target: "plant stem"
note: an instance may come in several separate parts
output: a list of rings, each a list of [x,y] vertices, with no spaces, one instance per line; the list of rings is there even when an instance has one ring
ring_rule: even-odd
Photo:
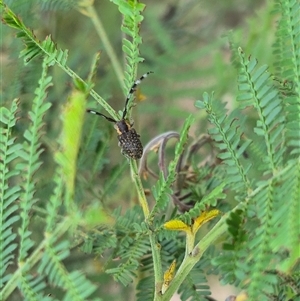
[[[135,160],[130,159],[130,167],[133,180],[135,184],[141,206],[143,210],[145,218],[146,223],[149,228],[149,237],[151,245],[151,249],[152,253],[154,270],[155,282],[155,289],[154,300],[159,300],[160,296],[161,287],[162,287],[163,276],[161,258],[160,254],[161,248],[160,244],[157,242],[157,238],[155,233],[151,229],[151,221],[148,220],[150,213],[149,208],[142,184],[141,179],[138,173],[137,164]]]
[[[164,301],[170,300],[195,265],[201,258],[204,253],[211,244],[222,235],[227,231],[227,227],[226,220],[229,214],[225,214],[221,219],[212,229],[212,230],[205,235],[197,244],[191,253],[189,254],[186,253],[184,258],[174,278],[171,282],[169,287],[165,293],[159,300]]]
[[[87,14],[90,18],[93,23],[98,34],[102,42],[105,49],[106,49],[106,53],[110,59],[115,72],[120,85],[123,89],[124,84],[123,79],[123,71],[121,66],[118,60],[115,52],[107,36],[106,32],[100,19],[93,5],[89,5],[85,7]]]
[[[144,214],[145,219],[146,221],[149,215],[149,207],[146,198],[141,180],[139,175],[138,174],[137,164],[135,160],[131,159],[129,159],[130,167],[131,171],[131,175],[136,188],[138,194],[138,198]]]

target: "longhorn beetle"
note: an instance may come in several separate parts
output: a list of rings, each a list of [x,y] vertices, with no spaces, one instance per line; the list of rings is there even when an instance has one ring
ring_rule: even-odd
[[[103,114],[98,112],[91,109],[85,110],[90,113],[104,117],[107,120],[114,123],[114,127],[117,131],[119,143],[118,144],[121,148],[121,153],[126,157],[132,158],[132,159],[136,160],[141,158],[143,153],[143,148],[142,144],[140,140],[140,136],[133,127],[133,123],[130,123],[126,117],[128,109],[128,103],[131,97],[136,90],[136,88],[142,81],[145,77],[154,72],[150,71],[143,75],[137,80],[133,84],[131,88],[125,101],[125,105],[122,116],[121,120],[115,120],[112,118],[108,117]]]

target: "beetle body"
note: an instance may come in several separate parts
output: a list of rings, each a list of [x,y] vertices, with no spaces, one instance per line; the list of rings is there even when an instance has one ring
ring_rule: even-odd
[[[114,127],[116,130],[118,134],[119,146],[121,147],[121,151],[124,156],[132,158],[132,159],[136,160],[141,158],[143,153],[143,148],[142,144],[140,140],[140,136],[132,126],[127,120],[120,120],[115,123]]]

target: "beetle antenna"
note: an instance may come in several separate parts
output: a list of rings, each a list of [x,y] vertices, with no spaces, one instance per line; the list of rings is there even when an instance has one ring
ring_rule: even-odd
[[[108,117],[101,113],[93,110],[91,109],[87,109],[86,112],[97,115],[104,117],[106,119],[111,122],[115,123],[117,122],[113,119],[109,117]]]
[[[123,113],[122,119],[125,119],[127,112],[127,106],[130,99],[133,94],[136,90],[136,87],[141,83],[143,79],[147,77],[150,74],[154,72],[152,71],[150,71],[148,72],[143,75],[133,83],[132,87],[131,87],[127,97],[125,101],[125,107]]]

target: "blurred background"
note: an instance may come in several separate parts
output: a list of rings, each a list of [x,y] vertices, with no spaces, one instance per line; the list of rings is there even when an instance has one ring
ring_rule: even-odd
[[[197,0],[145,0],[146,8],[140,30],[143,42],[140,48],[140,54],[145,60],[139,65],[138,77],[148,71],[155,71],[139,87],[132,116],[137,130],[144,145],[152,138],[166,131],[180,131],[185,119],[190,113],[197,119],[190,133],[191,141],[207,131],[208,126],[204,112],[194,107],[194,102],[202,97],[204,91],[215,93],[215,98],[227,102],[228,108],[234,107],[237,88],[236,80],[237,72],[231,61],[230,45],[236,48],[241,46],[246,54],[255,56],[261,63],[272,65],[269,49],[274,41],[274,31],[276,16],[271,14],[274,4],[269,1],[253,0],[235,0],[219,1]],[[95,90],[117,111],[123,110],[126,93],[118,80],[107,49],[97,32],[98,28],[90,16],[83,14],[79,6],[89,2],[67,1],[37,1],[13,0],[5,1],[41,41],[50,34],[60,49],[69,49],[68,65],[83,78],[87,77],[95,53],[101,51],[101,56],[95,79]],[[121,204],[126,210],[126,204],[131,206],[134,189],[128,190],[131,184],[128,164],[120,152],[115,131],[111,123],[87,113],[82,139],[82,146],[78,164],[78,183],[91,187],[92,192],[90,199],[101,200],[104,207],[115,208]],[[20,97],[21,109],[16,134],[22,142],[22,135],[28,124],[28,115],[41,69],[41,58],[35,58],[26,67],[18,55],[23,48],[21,40],[15,38],[16,32],[1,23],[1,104],[8,107],[13,98]],[[37,197],[46,202],[52,187],[51,181],[54,168],[53,154],[58,148],[57,140],[61,129],[60,113],[72,89],[72,80],[59,67],[55,66],[50,69],[54,85],[48,91],[48,101],[52,103],[52,107],[45,117],[45,134],[42,139],[44,151],[42,159],[44,163],[39,172],[39,188]],[[68,262],[69,267],[83,269],[100,283],[99,296],[106,300],[134,300],[133,286],[125,288],[113,281],[109,275],[97,273],[104,267],[92,256],[86,256],[75,248]],[[125,61],[122,52],[122,42],[123,34],[120,29],[122,18],[116,6],[112,2],[103,0],[91,2],[103,29],[107,36],[120,65],[124,68]],[[235,291],[221,288],[216,278],[210,278],[213,294],[217,301],[222,301]],[[89,96],[88,107],[101,111],[99,105]],[[78,200],[85,206],[86,197],[79,193]],[[94,139],[89,139],[92,130]],[[86,173],[92,171],[92,176]]]

